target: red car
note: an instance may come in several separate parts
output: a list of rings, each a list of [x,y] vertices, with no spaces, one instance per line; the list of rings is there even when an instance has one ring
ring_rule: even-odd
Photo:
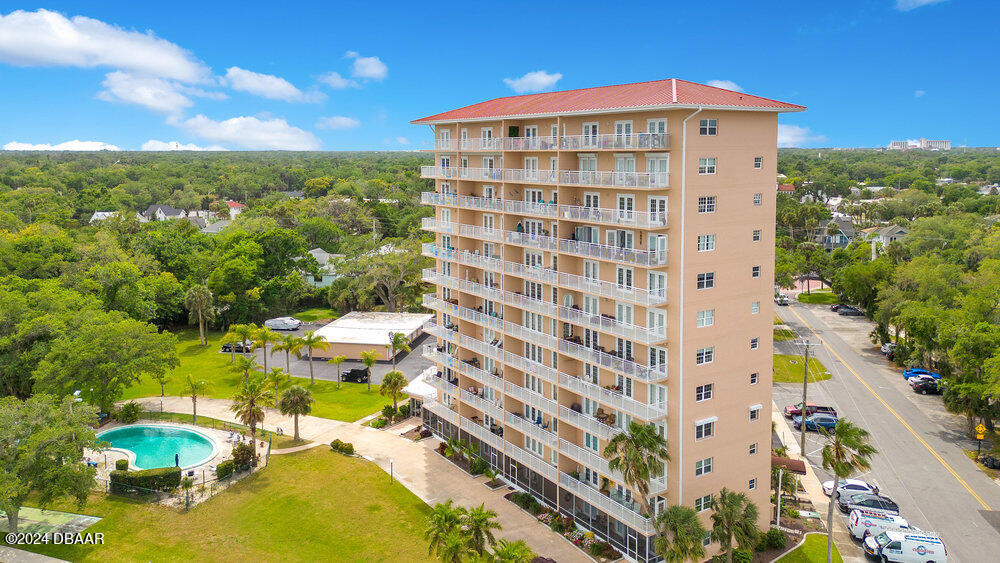
[[[819,413],[824,414],[828,414],[834,416],[838,416],[836,410],[832,407],[816,405],[815,403],[806,403],[806,411],[805,416],[808,416]],[[785,406],[783,410],[784,416],[791,419],[791,418],[802,415],[802,403],[797,403],[799,404]]]

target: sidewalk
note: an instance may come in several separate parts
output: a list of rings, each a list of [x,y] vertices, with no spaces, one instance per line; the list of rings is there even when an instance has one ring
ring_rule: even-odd
[[[806,475],[800,477],[800,481],[815,509],[821,516],[825,529],[827,516],[831,498],[826,496],[822,488],[822,484],[815,472],[809,459],[803,458],[797,437],[798,433],[794,432],[789,423],[776,404],[772,404],[772,419],[775,423],[775,431],[778,435],[783,445],[787,447],[789,457],[793,459],[806,459]],[[841,513],[835,507],[834,522],[834,541],[845,563],[860,563],[866,561],[863,551],[859,545],[855,543],[845,525]]]
[[[452,498],[457,505],[468,507],[484,503],[487,508],[496,511],[503,530],[496,536],[510,540],[524,539],[538,555],[561,561],[580,561],[586,558],[584,553],[502,497],[509,491],[506,487],[493,492],[484,486],[485,477],[473,478],[434,451],[437,441],[429,438],[416,443],[390,431],[382,431],[357,424],[310,416],[299,416],[300,437],[317,443],[284,449],[281,453],[325,445],[336,438],[353,444],[357,453],[376,464],[389,474],[391,465],[393,477],[426,503],[430,505]],[[201,398],[197,401],[199,415],[226,421],[236,422],[234,414],[229,410],[230,400]],[[167,397],[163,403],[164,412],[191,414],[191,401],[185,398]],[[287,429],[292,427],[292,419],[281,415],[273,409],[268,409],[263,427],[270,431],[279,426]],[[137,399],[147,410],[158,410],[160,397]]]

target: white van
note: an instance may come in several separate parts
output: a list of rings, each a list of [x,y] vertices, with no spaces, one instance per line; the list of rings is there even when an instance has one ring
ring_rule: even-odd
[[[937,535],[921,532],[906,532],[889,530],[877,535],[871,535],[865,540],[864,547],[866,554],[876,558],[881,557],[882,561],[905,563],[947,563],[947,550],[942,540]]]
[[[850,512],[847,526],[853,537],[858,540],[864,540],[867,535],[877,535],[888,530],[899,531],[915,531],[904,518],[884,512],[872,510],[856,509]]]

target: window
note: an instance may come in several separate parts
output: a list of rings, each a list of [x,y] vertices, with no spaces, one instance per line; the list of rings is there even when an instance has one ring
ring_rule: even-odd
[[[705,235],[698,235],[697,240],[698,247],[698,251],[701,252],[713,251],[715,248],[715,234],[707,234]]]
[[[697,277],[697,289],[708,289],[714,287],[714,272],[710,272],[708,273],[699,273]]]
[[[700,119],[700,135],[708,135],[712,136],[717,135],[717,119]]]
[[[759,229],[754,229],[752,234],[752,238],[753,242],[760,242],[761,240],[761,230]]]
[[[749,482],[748,486],[749,490],[755,490],[757,485],[757,480],[758,479],[754,478],[749,480]]]
[[[698,173],[703,175],[716,173],[716,158],[699,158],[699,171]]]
[[[763,157],[755,157],[754,160],[754,169],[762,169],[763,159]]]
[[[760,271],[761,267],[759,266],[753,266],[752,269],[752,277],[755,278],[759,278],[760,276]]]
[[[750,385],[755,385],[758,383],[759,379],[759,374],[757,373],[751,373],[750,376]]]
[[[755,350],[759,348],[759,337],[755,337],[751,339],[750,344],[750,348],[751,350]]]
[[[701,512],[710,509],[711,505],[712,495],[710,494],[696,499],[694,504],[696,512]]]
[[[703,310],[697,312],[697,327],[701,328],[706,327],[712,326],[714,323],[714,309],[712,310]]]
[[[716,196],[703,196],[698,198],[698,213],[714,213],[716,210]]]
[[[714,436],[714,428],[715,420],[711,420],[704,422],[696,423],[695,434],[695,440],[701,440]]]
[[[711,532],[706,532],[702,540],[703,547],[708,547],[710,546],[712,541],[711,538]]]
[[[749,414],[749,420],[754,421],[759,420],[760,416],[760,412],[762,407],[761,405],[755,405],[750,407]]]
[[[755,193],[753,196],[753,205],[758,206],[762,205],[762,194],[760,193]]]
[[[713,459],[712,457],[697,461],[695,464],[695,476],[703,475],[712,472],[712,467]]]
[[[749,455],[755,455],[757,452],[757,443],[751,443],[749,447]]]
[[[713,384],[707,384],[696,387],[696,401],[700,402],[711,399],[713,394]]]
[[[754,314],[759,314],[760,306],[760,302],[758,301],[753,301],[751,305],[751,313]]]
[[[714,359],[714,347],[710,347],[706,348],[701,348],[696,351],[696,364],[701,365],[711,363]]]

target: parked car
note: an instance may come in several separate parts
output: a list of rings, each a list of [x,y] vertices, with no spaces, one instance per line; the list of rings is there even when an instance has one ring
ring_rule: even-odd
[[[859,309],[855,307],[845,305],[840,307],[837,311],[839,315],[844,316],[861,316],[865,313]]]
[[[227,353],[231,353],[233,352],[242,354],[245,353],[249,353],[253,351],[253,346],[247,342],[239,343],[239,342],[234,344],[228,343],[222,345],[221,351]]]
[[[829,432],[834,430],[838,420],[836,416],[826,414],[813,414],[805,417],[805,424],[806,430],[817,430],[820,426]],[[802,416],[798,416],[793,419],[793,425],[795,429],[800,429],[803,423]]]
[[[367,383],[370,377],[368,368],[356,368],[341,372],[341,379],[346,382]]]
[[[924,563],[929,561],[935,563],[947,563],[947,549],[942,540],[935,534],[924,532],[912,532],[888,530],[880,534],[868,536],[864,542],[865,554],[872,558],[879,558],[883,561],[897,563]]]
[[[940,381],[930,376],[923,375],[910,378],[908,382],[912,389],[919,394],[940,394],[943,390],[940,384]]]
[[[837,494],[846,493],[844,494],[859,493],[877,493],[877,487],[871,485],[864,481],[855,479],[845,479],[839,481],[838,485]],[[833,480],[829,480],[822,483],[824,494],[831,497],[833,484]]]
[[[843,305],[839,303],[838,303],[830,306],[830,310],[834,312],[837,312]]]
[[[285,330],[290,331],[297,330],[302,325],[302,321],[299,320],[292,317],[279,317],[277,318],[269,319],[264,322],[264,326],[273,330]]]
[[[785,294],[782,293],[775,296],[775,303],[780,306],[789,306],[789,297]]]
[[[816,405],[815,403],[806,403],[805,415],[809,415],[817,413],[829,414],[837,417],[837,412],[833,407]],[[802,414],[802,404],[801,402],[797,404],[785,406],[783,410],[785,417],[790,419],[794,417]]]
[[[888,342],[883,344],[880,349],[882,354],[887,355],[894,353],[896,347],[896,343]]]
[[[864,541],[870,535],[878,535],[888,530],[899,531],[915,531],[905,519],[899,516],[884,513],[877,511],[860,509],[852,510],[848,519],[847,527],[853,538]]]
[[[940,379],[942,376],[939,374],[923,368],[910,368],[903,371],[904,379],[910,379],[911,377],[927,375],[932,377],[935,379]]]
[[[877,510],[892,514],[899,515],[899,508],[897,504],[887,497],[880,495],[865,493],[853,493],[851,494],[844,494],[839,497],[837,501],[839,510],[843,513],[848,513],[853,509],[866,509]]]

